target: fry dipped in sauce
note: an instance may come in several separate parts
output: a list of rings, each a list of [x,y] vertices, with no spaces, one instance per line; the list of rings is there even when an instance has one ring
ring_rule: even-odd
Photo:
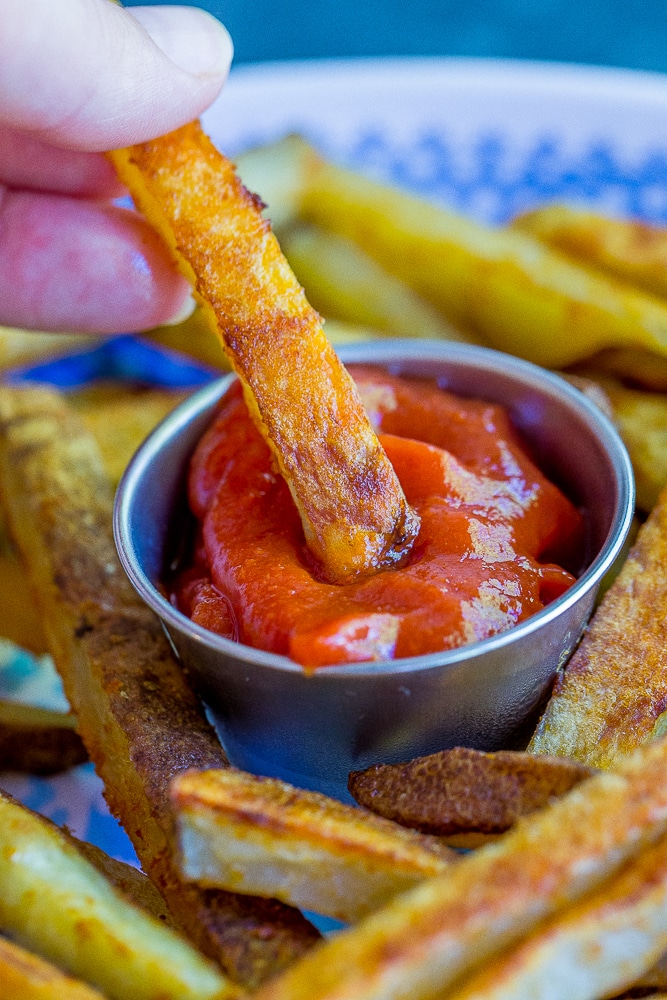
[[[215,419],[194,453],[189,476],[189,501],[199,526],[194,555],[173,586],[173,599],[184,612],[206,628],[255,647],[286,655],[307,667],[407,657],[453,648],[503,632],[549,604],[575,581],[570,571],[579,563],[584,521],[572,503],[539,471],[525,451],[502,406],[455,397],[427,381],[395,377],[372,367],[350,366],[360,393],[409,501],[421,520],[420,533],[407,561],[399,567],[337,587],[322,579],[308,551],[299,516],[285,483],[272,466],[270,452],[249,418],[238,383],[224,395]]]

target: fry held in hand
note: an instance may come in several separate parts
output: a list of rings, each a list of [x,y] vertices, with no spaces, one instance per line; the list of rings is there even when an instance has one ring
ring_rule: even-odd
[[[329,582],[340,582],[399,563],[407,554],[418,530],[418,521],[406,501],[397,478],[368,421],[353,383],[324,335],[321,319],[309,304],[281,252],[268,222],[262,218],[260,201],[243,187],[232,166],[205,136],[196,122],[166,136],[111,155],[122,180],[127,184],[138,207],[171,247],[184,275],[192,282],[205,313],[218,331],[231,362],[240,379],[248,408],[269,446],[299,510],[307,544]]]
[[[228,769],[223,771],[188,772],[175,780],[172,790],[184,877],[206,886],[218,886],[231,890],[269,896],[346,921],[354,921],[378,908],[397,894],[446,869],[457,857],[437,842],[417,835],[375,816],[316,793],[302,791],[283,782]]]

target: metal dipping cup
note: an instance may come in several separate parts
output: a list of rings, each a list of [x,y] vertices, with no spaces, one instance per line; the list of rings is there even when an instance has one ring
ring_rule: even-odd
[[[160,617],[179,657],[192,674],[208,706],[232,765],[346,799],[348,773],[381,762],[399,762],[457,745],[490,751],[519,745],[528,735],[548,695],[557,671],[564,666],[589,618],[601,580],[619,555],[630,527],[634,504],[634,482],[628,454],[610,421],[584,395],[560,377],[514,357],[483,348],[445,342],[391,340],[349,345],[339,351],[344,362],[376,363],[398,373],[437,380],[444,389],[506,405],[513,422],[538,457],[540,466],[587,515],[587,548],[582,575],[568,591],[542,611],[501,635],[454,650],[387,662],[326,667],[309,674],[287,658],[232,642],[207,631],[177,611],[158,590],[169,555],[166,542],[185,513],[184,484],[188,459],[233,375],[213,383],[176,409],[141,446],[124,475],[116,500],[114,530],[121,561],[138,593]]]

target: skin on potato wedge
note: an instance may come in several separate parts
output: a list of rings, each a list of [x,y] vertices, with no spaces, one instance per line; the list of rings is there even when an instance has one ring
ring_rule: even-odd
[[[0,397],[0,496],[40,605],[51,651],[78,719],[80,734],[104,784],[107,802],[130,836],[145,871],[165,898],[177,925],[235,981],[252,988],[306,951],[320,935],[300,913],[280,903],[185,885],[177,872],[168,787],[172,776],[193,766],[222,768],[228,764],[222,749],[157,620],[136,595],[118,562],[112,536],[112,492],[95,443],[62,397],[49,389],[4,389]]]
[[[89,758],[76,729],[76,720],[73,715],[24,704],[0,700],[0,769],[45,775],[50,775],[82,763]]]
[[[175,933],[127,901],[77,850],[72,840],[61,833],[57,827],[0,792],[0,929],[18,942],[77,977],[101,989],[112,1000],[187,1000],[209,1000],[236,997],[241,994],[218,970]]]
[[[441,837],[466,834],[500,834],[511,828],[520,818],[545,806],[594,773],[592,769],[578,762],[556,757],[544,757],[509,751],[487,753],[465,748],[454,748],[401,764],[373,766],[364,771],[352,772],[348,784],[350,792],[360,805],[409,828]]]
[[[624,865],[667,832],[667,741],[660,739],[625,759],[613,773],[598,774],[546,809],[530,816],[497,842],[467,856],[447,872],[398,897],[387,906],[314,950],[308,957],[258,991],[257,1000],[406,1000],[432,1000],[525,937],[540,921],[547,920],[615,877]]]
[[[667,838],[663,837],[630,862],[612,882],[536,928],[518,946],[494,960],[460,987],[447,994],[449,1000],[552,1000],[556,996],[573,1000],[588,1000],[611,995],[635,982],[661,955],[667,947]]]
[[[568,260],[531,236],[517,230],[489,228],[416,197],[338,167],[312,153],[303,170],[299,217],[354,241],[372,257],[442,311],[444,317],[479,341],[551,368],[569,366],[608,347],[632,346],[667,355],[667,306],[658,299]]]
[[[543,243],[588,266],[610,274],[653,295],[667,298],[667,229],[639,221],[607,217],[581,208],[555,204],[539,208],[518,216],[512,223],[512,228],[531,235]]]
[[[185,276],[191,281],[204,313],[220,336],[231,363],[242,384],[247,406],[289,487],[301,517],[306,543],[325,580],[343,582],[399,563],[407,555],[418,531],[418,519],[409,507],[396,476],[368,420],[355,387],[324,334],[321,319],[307,301],[261,211],[260,201],[243,187],[231,163],[218,152],[196,122],[155,140],[110,154],[121,179],[128,186],[139,209],[164,238]]]
[[[0,996],[7,998],[16,998],[22,1000],[104,1000],[104,996],[95,989],[70,977],[48,962],[4,938],[0,937]]]
[[[316,793],[302,791],[282,781],[254,776],[232,769],[222,771],[188,772],[174,780],[172,791],[181,856],[182,875],[203,885],[277,897],[285,902],[349,922],[355,921],[424,879],[443,872],[457,857],[434,840],[415,834],[381,818]]]
[[[667,672],[664,643],[664,623],[667,612],[667,492],[663,491],[656,507],[639,532],[635,543],[618,576],[607,592],[578,648],[563,673],[559,675],[551,698],[528,747],[531,753],[571,757],[593,767],[611,768],[627,754],[666,730]]]
[[[326,231],[317,226],[300,223],[279,232],[280,244],[296,276],[304,287],[309,300],[324,316],[377,329],[384,336],[427,338],[469,342],[469,338],[448,324],[438,312],[404,283],[389,273],[349,239]],[[325,330],[329,334],[328,321]]]

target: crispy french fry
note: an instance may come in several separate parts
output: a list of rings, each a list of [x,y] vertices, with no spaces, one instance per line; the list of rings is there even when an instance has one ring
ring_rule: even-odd
[[[139,208],[166,240],[184,274],[192,281],[205,314],[217,331],[242,384],[248,408],[270,448],[299,510],[307,544],[328,580],[340,582],[399,562],[407,553],[418,531],[418,520],[407,504],[396,476],[369,423],[353,383],[324,335],[321,319],[307,302],[253,196],[243,187],[232,166],[214,147],[195,122],[169,135],[110,155],[122,179],[128,186]]]
[[[77,850],[72,840],[61,833],[57,827],[0,792],[0,929],[18,942],[77,977],[97,987],[114,1000],[186,1000],[218,1000],[241,996],[240,991],[182,938],[128,902]]]
[[[402,764],[378,765],[350,775],[349,790],[360,805],[407,827],[438,836],[503,833],[515,824],[519,818],[545,806],[594,773],[591,769],[575,761],[554,757],[541,757],[508,751],[489,753],[463,748],[454,748]]]
[[[528,817],[496,843],[469,855],[445,874],[429,880],[320,947],[259,991],[257,1000],[405,1000],[425,1000],[446,995],[445,990],[466,975],[471,975],[526,935],[542,920],[549,919],[611,880],[624,865],[667,832],[667,741],[660,739],[620,762],[615,771],[596,775],[548,808]]]
[[[89,986],[66,975],[50,963],[27,951],[16,944],[0,937],[0,996],[7,998],[20,998],[20,1000],[104,1000],[101,993]]]
[[[610,348],[600,352],[584,364],[584,372],[594,371],[613,376],[621,380],[624,384],[657,392],[667,392],[667,357],[635,348]]]
[[[302,283],[311,304],[325,316],[370,327],[390,336],[416,337],[463,341],[471,340],[447,323],[439,313],[406,285],[389,273],[350,240],[314,226],[301,223],[280,232],[280,244],[298,280]]]
[[[91,842],[79,840],[63,829],[64,836],[72,841],[79,852],[114,886],[134,904],[157,919],[165,926],[175,928],[175,924],[163,898],[145,874],[137,868],[111,857]]]
[[[25,571],[13,546],[9,545],[0,514],[0,637],[34,653],[40,655],[46,652],[47,644],[39,615]]]
[[[300,217],[355,241],[372,257],[441,310],[448,320],[485,343],[550,367],[565,367],[608,347],[631,345],[667,354],[667,306],[655,298],[581,266],[544,246],[535,238],[515,230],[489,228],[418,198],[325,162],[312,152],[301,175]]]
[[[318,939],[318,933],[299,913],[274,901],[256,900],[223,892],[205,891],[183,884],[177,874],[168,795],[169,780],[188,767],[225,767],[226,758],[157,621],[135,594],[117,559],[111,533],[112,494],[95,444],[62,398],[49,390],[6,390],[0,396],[0,487],[13,532],[39,597],[51,650],[77,717],[82,738],[105,784],[107,802],[126,828],[145,870],[163,894],[178,926],[206,953],[218,959],[232,979],[253,987],[302,953]]]
[[[316,793],[302,791],[283,782],[228,769],[223,771],[189,772],[177,778],[172,787],[183,876],[204,885],[269,896],[346,921],[354,921],[378,908],[393,896],[446,869],[456,857],[436,841],[412,833],[389,822]]]
[[[0,700],[0,769],[47,775],[56,773],[86,761],[87,753],[76,730],[76,720],[73,715],[24,704]]]
[[[449,1000],[547,1000],[557,994],[568,1000],[588,1000],[609,995],[635,982],[660,956],[667,945],[667,839],[663,837],[657,844],[649,846],[620,873],[617,879],[534,930],[515,948],[493,960],[459,988],[447,994]]]
[[[512,227],[535,237],[542,242],[587,266],[609,273],[656,296],[667,297],[667,229],[635,220],[611,218],[581,208],[552,204],[526,213],[513,220]]]
[[[606,594],[581,643],[564,672],[559,675],[550,701],[529,746],[532,753],[572,757],[590,766],[608,769],[637,747],[661,734],[666,730],[667,670],[664,649],[664,622],[667,611],[667,492],[663,491],[657,506],[640,530],[636,541],[620,573]]]

